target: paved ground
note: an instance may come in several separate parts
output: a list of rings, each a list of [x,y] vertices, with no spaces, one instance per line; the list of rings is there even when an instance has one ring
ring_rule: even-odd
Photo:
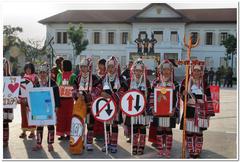
[[[46,158],[53,159],[51,158],[60,159],[78,159],[85,158],[83,159],[95,158],[99,159],[108,158],[137,159],[151,158],[156,159],[157,152],[155,148],[151,146],[151,143],[147,142],[146,150],[144,155],[140,156],[131,156],[130,151],[130,144],[126,143],[126,139],[123,135],[123,130],[124,129],[120,128],[119,145],[119,149],[117,154],[106,154],[101,152],[102,142],[98,143],[94,142],[94,152],[89,152],[85,151],[82,155],[73,155],[69,154],[68,149],[68,142],[64,141],[59,141],[55,138],[54,148],[54,152],[50,153],[48,152],[46,138],[47,128],[45,128],[45,137],[43,143],[43,147],[44,149],[38,152],[33,152],[31,148],[35,143],[35,140],[25,139],[20,139],[17,137],[21,134],[20,124],[21,120],[20,113],[20,106],[14,111],[15,117],[13,123],[10,124],[10,138],[9,147],[3,149],[3,157],[6,159],[39,159]],[[212,118],[209,129],[204,133],[204,142],[203,151],[200,158],[219,159],[236,159],[237,141],[236,142],[237,134],[237,93],[236,88],[227,89],[222,88],[220,93],[221,97],[221,112]],[[172,158],[176,159],[181,158],[181,146],[182,134],[179,129],[174,129],[173,136],[174,134],[174,139],[172,151]]]

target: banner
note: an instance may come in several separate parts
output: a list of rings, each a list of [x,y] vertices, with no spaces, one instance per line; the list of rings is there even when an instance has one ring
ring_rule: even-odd
[[[19,94],[20,85],[21,77],[19,76],[11,76],[7,77],[4,77],[3,94],[3,108],[16,108],[18,98]]]
[[[158,87],[154,89],[154,115],[161,116],[169,116],[172,111],[173,93],[173,89],[169,88],[162,87]]]
[[[71,86],[59,86],[59,89],[60,97],[71,98],[72,98],[72,93],[73,87]]]
[[[219,102],[220,96],[220,91],[219,86],[210,86],[211,97],[212,101],[213,108],[215,113],[220,113],[220,106]]]
[[[28,95],[27,100],[28,98],[28,103],[30,110],[28,117],[28,121],[29,125],[43,126],[48,125],[55,125],[56,123],[55,104],[53,90],[51,87],[46,87],[42,88],[32,88],[28,90]]]

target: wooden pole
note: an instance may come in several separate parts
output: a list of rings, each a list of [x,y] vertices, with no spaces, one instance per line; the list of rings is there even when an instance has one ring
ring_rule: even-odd
[[[185,91],[188,92],[188,86],[189,74],[190,60],[191,52],[191,48],[196,48],[199,43],[199,39],[200,41],[199,37],[194,45],[192,45],[192,36],[189,37],[188,44],[186,43],[185,36],[184,37],[184,45],[187,49],[187,61],[186,68],[185,85]],[[187,100],[187,94],[189,93],[185,93],[184,96],[184,108],[183,112],[184,116],[183,127],[182,144],[182,158],[185,158],[186,156],[186,146],[185,142],[186,143],[185,139],[186,135],[186,116]]]

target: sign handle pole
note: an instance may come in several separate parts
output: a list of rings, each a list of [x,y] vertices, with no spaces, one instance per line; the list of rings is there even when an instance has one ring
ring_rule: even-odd
[[[105,141],[106,155],[108,154],[108,149],[107,140],[108,142],[107,135],[106,126],[106,122],[104,122],[104,131]]]
[[[133,117],[129,118],[131,119],[131,140],[130,138],[131,142],[131,155],[133,155]]]

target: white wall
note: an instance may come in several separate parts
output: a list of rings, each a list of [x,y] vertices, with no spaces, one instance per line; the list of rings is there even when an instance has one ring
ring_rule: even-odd
[[[196,24],[174,23],[135,23],[131,24],[84,24],[83,26],[86,33],[86,37],[89,41],[89,44],[86,50],[82,52],[82,55],[93,56],[99,56],[106,59],[110,56],[113,55],[118,57],[120,62],[123,64],[122,57],[126,63],[126,65],[129,60],[129,53],[137,51],[136,45],[134,41],[138,36],[139,31],[146,31],[150,40],[152,31],[163,31],[163,42],[158,42],[155,46],[155,52],[160,54],[162,61],[164,53],[178,53],[178,59],[184,59],[186,56],[186,49],[183,45],[183,38],[186,33],[187,40],[190,32],[196,32],[200,33],[200,43],[198,47],[192,50],[192,56],[197,57],[202,60],[205,60],[205,57],[213,57],[213,64],[214,68],[218,67],[220,63],[220,57],[224,57],[225,52],[225,48],[219,44],[220,34],[222,32],[227,32],[236,36],[236,24]],[[73,57],[73,48],[68,39],[68,44],[56,44],[56,40],[53,46],[56,54],[59,55],[66,55],[68,59],[74,60]],[[69,25],[65,24],[53,24],[51,25],[47,25],[47,35],[51,36],[55,36],[57,31],[66,31]],[[214,45],[205,45],[205,38],[206,32],[214,32]],[[129,32],[130,42],[124,45],[121,42],[120,36],[121,32]],[[176,43],[174,44],[170,41],[171,31],[177,31],[179,35],[180,43]],[[107,44],[107,32],[114,31],[115,33],[115,44]],[[93,34],[96,30],[101,33],[101,44],[93,44]]]

